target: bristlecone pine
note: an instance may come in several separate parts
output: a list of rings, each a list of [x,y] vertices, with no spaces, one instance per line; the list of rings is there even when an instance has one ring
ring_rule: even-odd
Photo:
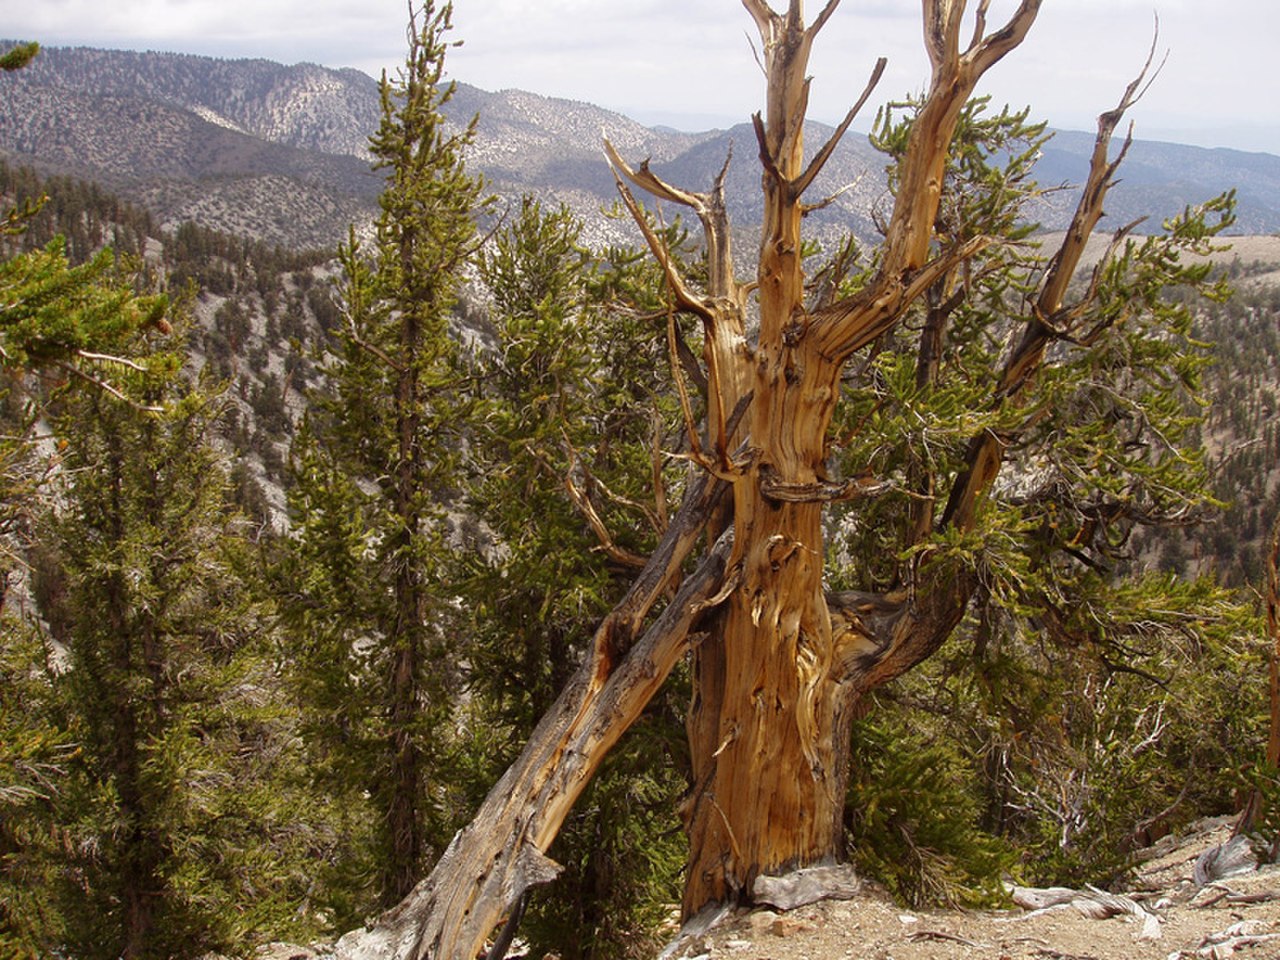
[[[962,36],[965,0],[923,0],[924,34],[933,76],[899,169],[896,196],[875,276],[855,294],[812,302],[807,293],[801,230],[807,191],[878,80],[884,61],[831,139],[807,159],[803,135],[809,88],[807,70],[812,44],[839,4],[832,0],[806,25],[801,0],[778,13],[763,0],[742,0],[760,32],[768,107],[755,121],[766,207],[756,277],[744,284],[734,274],[721,174],[705,194],[664,183],[644,163],[635,168],[606,144],[622,197],[668,276],[675,308],[702,319],[707,419],[692,434],[704,472],[625,598],[600,626],[584,663],[467,828],[458,834],[429,877],[373,927],[345,936],[338,956],[455,959],[473,958],[530,886],[552,880],[559,869],[545,854],[572,805],[607,753],[683,656],[693,655],[695,690],[688,724],[695,786],[686,809],[690,850],[683,910],[687,918],[714,904],[748,897],[756,876],[837,861],[850,750],[844,732],[859,698],[931,656],[956,627],[979,584],[920,557],[910,582],[887,594],[827,596],[823,588],[823,507],[835,500],[873,496],[885,486],[869,479],[843,481],[827,476],[828,432],[849,359],[895,326],[914,302],[993,241],[984,237],[950,244],[935,232],[947,154],[963,107],[985,72],[1022,42],[1036,17],[1040,0],[1023,0],[1008,22],[990,30],[982,0]],[[1102,116],[1092,166],[1074,222],[1040,282],[1033,309],[997,377],[997,396],[1012,403],[1040,368],[1049,346],[1070,330],[1048,319],[1062,317],[1065,295],[1120,159],[1109,159],[1110,136],[1139,89],[1135,80],[1116,109]],[[998,474],[1009,437],[985,431],[974,436],[964,469],[945,496],[919,510],[919,526],[966,530]],[[704,288],[691,287],[643,214],[632,187],[691,210],[701,224],[710,265]],[[747,329],[749,299],[758,313],[758,331]],[[686,574],[686,562],[699,547],[704,554]],[[648,614],[670,596],[660,616]]]

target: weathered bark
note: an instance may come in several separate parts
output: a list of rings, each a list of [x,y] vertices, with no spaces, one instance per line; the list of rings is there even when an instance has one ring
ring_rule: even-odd
[[[935,82],[904,160],[901,191],[886,241],[886,265],[861,295],[810,315],[802,259],[802,197],[831,152],[825,146],[806,167],[803,136],[808,90],[807,64],[814,37],[837,5],[831,1],[808,28],[798,1],[780,16],[759,0],[743,0],[760,30],[768,87],[766,117],[754,119],[764,175],[764,218],[756,287],[761,326],[743,374],[753,399],[748,413],[750,458],[733,480],[733,517],[741,579],[712,635],[699,648],[690,730],[695,787],[688,813],[691,850],[683,907],[687,917],[711,903],[748,897],[756,876],[838,860],[849,745],[841,730],[857,696],[878,674],[844,669],[823,588],[823,509],[828,498],[858,491],[827,478],[828,435],[845,359],[893,325],[920,294],[951,265],[981,248],[975,243],[930,263],[927,259],[947,151],[961,109],[983,71],[1023,37],[1039,4],[1025,2],[1006,29],[985,38],[981,22],[970,49],[962,53],[956,39],[964,3],[926,3]]]
[[[545,855],[570,809],[607,753],[641,712],[688,648],[690,630],[704,611],[720,600],[733,538],[727,532],[683,581],[665,609],[641,635],[642,623],[656,603],[680,580],[682,565],[700,539],[703,521],[723,492],[723,484],[703,477],[696,480],[653,557],[623,600],[598,629],[585,662],[539,724],[519,758],[492,789],[469,827],[458,833],[433,870],[400,905],[382,916],[371,929],[350,933],[339,941],[336,955],[343,960],[382,958],[468,960],[479,953],[485,940],[529,887],[553,880],[560,868]]]

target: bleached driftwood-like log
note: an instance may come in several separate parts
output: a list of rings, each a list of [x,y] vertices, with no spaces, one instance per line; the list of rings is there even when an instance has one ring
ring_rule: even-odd
[[[1099,920],[1119,916],[1131,916],[1142,923],[1142,930],[1135,937],[1142,940],[1155,940],[1161,937],[1160,918],[1130,897],[1110,893],[1091,886],[1082,891],[1063,887],[1037,888],[1010,886],[1011,899],[1017,905],[1035,913],[1060,907],[1070,907],[1086,918]]]
[[[790,910],[826,899],[850,899],[861,893],[862,883],[850,865],[822,865],[802,869],[780,876],[759,875],[752,885],[752,898],[758,904],[767,904],[783,910]]]
[[[1207,849],[1198,857],[1194,866],[1193,875],[1194,882],[1197,888],[1202,887],[1216,880],[1255,871],[1258,866],[1258,859],[1251,839],[1243,834],[1237,834],[1225,842]]]

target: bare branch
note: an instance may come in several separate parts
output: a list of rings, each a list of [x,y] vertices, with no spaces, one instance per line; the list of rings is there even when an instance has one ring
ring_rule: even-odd
[[[936,75],[949,60],[953,60],[958,53],[958,32],[963,9],[963,2],[957,5],[956,0],[924,0],[924,31],[926,48]]]
[[[701,463],[704,459],[696,422],[693,412],[687,387],[681,374],[677,343],[678,339],[674,311],[669,311],[667,328],[670,363],[673,379],[676,385],[688,440],[693,456]]]
[[[138,372],[146,372],[146,367],[130,359],[108,354],[102,354],[78,349],[75,353],[77,357],[95,362],[122,366]]]
[[[668,248],[649,223],[640,204],[615,169],[614,174],[618,190],[633,220],[640,229],[650,249],[662,268],[679,308],[695,314],[709,322],[714,319],[714,312],[688,288],[678,271]]]
[[[744,7],[752,17],[756,24],[763,43],[767,46],[772,42],[774,28],[779,18],[764,0],[743,0]]]
[[[846,193],[858,187],[864,178],[862,174],[851,183],[846,184],[817,203],[811,204],[806,204],[802,206],[802,213],[805,215],[824,209],[835,202]]]
[[[801,197],[823,168],[854,119],[877,85],[887,64],[886,58],[880,57],[877,61],[870,78],[861,95],[833,134],[815,156],[804,173],[796,181],[792,188],[794,197]]]
[[[815,314],[811,331],[823,339],[823,354],[834,359],[846,358],[890,329],[904,310],[938,280],[961,263],[971,258],[991,244],[991,238],[976,237],[945,252],[907,276],[895,279],[893,283],[880,282],[873,287],[839,301]]]
[[[975,29],[970,44],[970,49],[975,48],[981,41],[985,35],[986,27],[986,17],[990,4],[990,0],[981,0],[975,15]]]
[[[651,171],[646,160],[638,170],[632,168],[606,138],[603,145],[617,180],[619,172],[638,187],[657,197],[692,209],[700,221],[707,247],[708,267],[708,296],[725,297],[736,300],[740,298],[733,272],[727,216],[723,201],[724,182],[732,159],[732,146],[714,181],[711,194],[706,194],[680,189],[664,181]],[[713,319],[705,302],[697,297],[697,305],[682,302],[682,308],[697,313],[709,322]],[[664,252],[657,256],[668,266],[672,258],[664,246]],[[638,208],[628,204],[634,218]]]
[[[786,178],[778,167],[774,158],[768,146],[767,135],[764,119],[760,113],[756,112],[751,118],[759,149],[759,158],[767,175],[773,178],[780,183],[786,183]]]
[[[599,542],[599,548],[611,559],[620,565],[631,569],[640,570],[645,567],[647,559],[619,546],[609,532],[607,527],[587,495],[574,481],[572,468],[563,478],[563,483],[570,498],[590,527]],[[576,462],[576,452],[570,448],[570,456]]]
[[[606,137],[603,142],[609,162],[616,171],[620,171],[633,183],[658,198],[667,200],[691,208],[700,214],[705,210],[706,202],[704,197],[675,187],[662,180],[650,170],[648,160],[643,161],[638,170],[633,169],[622,157]]]
[[[142,412],[157,413],[163,412],[163,407],[143,404],[139,403],[128,396],[105,380],[94,376],[73,364],[59,364],[58,368],[71,375],[82,380],[122,402],[134,409]]]
[[[658,522],[658,530],[661,535],[668,529],[670,521],[668,506],[666,485],[663,474],[662,437],[662,421],[655,407],[651,412],[650,458],[651,464],[651,482],[655,500],[654,514]]]
[[[335,955],[343,960],[366,957],[455,958],[476,956],[482,944],[528,887],[551,880],[558,868],[545,854],[571,807],[611,747],[639,715],[687,649],[691,629],[713,599],[721,595],[733,542],[732,530],[724,534],[691,573],[683,574],[683,563],[700,540],[705,520],[723,495],[726,486],[701,475],[690,486],[678,515],[624,598],[600,625],[587,657],[533,733],[522,754],[488,794],[471,825],[456,835],[432,872],[406,899],[369,926],[349,933],[336,945]],[[648,612],[679,583],[675,597],[641,634]]]
[[[965,58],[973,67],[979,75],[1019,45],[1025,38],[1039,11],[1041,0],[1022,0],[1018,9],[1002,29],[981,40],[976,47],[970,49]],[[985,20],[985,2],[982,13]]]
[[[808,40],[812,42],[813,37],[821,30],[839,5],[840,0],[830,0],[807,30]]]
[[[1115,108],[1100,115],[1088,176],[1075,212],[1062,243],[1052,258],[1042,283],[1037,308],[1040,316],[1052,316],[1061,309],[1067,288],[1078,267],[1090,237],[1103,213],[1103,202],[1113,182],[1115,173],[1126,156],[1132,144],[1132,126],[1115,158],[1110,158],[1110,145],[1115,130],[1126,112],[1149,87],[1144,81],[1154,62],[1157,37],[1139,74],[1129,83]]]

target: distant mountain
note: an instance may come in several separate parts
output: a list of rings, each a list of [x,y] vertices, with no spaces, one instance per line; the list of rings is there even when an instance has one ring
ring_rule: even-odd
[[[0,151],[17,163],[94,180],[144,205],[166,225],[188,221],[292,247],[335,245],[350,225],[371,218],[382,179],[369,168],[365,146],[380,117],[377,84],[363,73],[304,64],[285,66],[262,60],[225,60],[177,54],[49,47],[26,70],[0,75]],[[518,91],[488,92],[461,84],[448,110],[458,124],[481,117],[471,163],[510,201],[527,191],[568,204],[588,222],[587,238],[595,243],[630,234],[627,226],[600,215],[618,196],[600,147],[602,135],[635,161],[650,157],[653,169],[676,184],[705,190],[733,150],[728,182],[730,211],[738,230],[748,235],[762,215],[754,133],[749,125],[697,134],[647,127],[600,107]],[[1232,186],[1238,188],[1241,205],[1238,233],[1280,231],[1280,157],[1139,141],[1134,146],[1107,209],[1117,224],[1151,212],[1154,222]],[[833,204],[813,216],[820,236],[849,230],[870,236],[875,208],[887,206],[882,159],[861,136],[849,135],[835,153],[815,190],[820,196],[847,188]],[[1091,135],[1063,132],[1046,149],[1037,171],[1044,184],[1081,181],[1086,173]],[[1061,226],[1074,200],[1065,192],[1045,207],[1042,218],[1048,229]],[[815,123],[808,134],[812,144],[822,144],[832,131]]]
[[[1109,196],[1107,207],[1112,223],[1124,223],[1148,214],[1150,225],[1157,228],[1162,220],[1232,187],[1237,190],[1238,218],[1231,232],[1245,235],[1268,234],[1280,231],[1280,156],[1221,148],[1211,149],[1169,143],[1135,140],[1118,173],[1120,182]],[[1045,148],[1036,168],[1039,181],[1046,185],[1083,180],[1094,144],[1094,135],[1072,131],[1059,131]]]

